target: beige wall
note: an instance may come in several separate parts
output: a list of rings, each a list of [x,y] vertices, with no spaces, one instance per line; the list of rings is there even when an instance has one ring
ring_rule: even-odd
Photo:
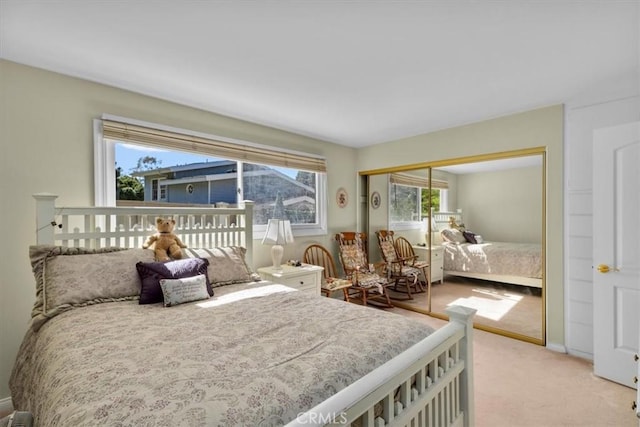
[[[542,243],[542,166],[513,169],[509,170],[458,175],[458,190],[457,207],[462,209],[464,223],[467,229],[482,235],[485,240],[490,241],[530,243]]]
[[[297,239],[294,245],[285,247],[285,259],[300,258],[304,247],[314,241],[328,246],[333,244],[328,236],[340,230],[355,229],[356,205],[354,196],[346,208],[337,208],[334,195],[339,187],[344,187],[351,196],[356,194],[357,173],[354,169],[356,150],[186,107],[130,92],[0,60],[0,145],[2,149],[0,171],[2,217],[6,220],[4,245],[1,252],[0,313],[0,399],[9,396],[8,380],[18,347],[24,334],[34,298],[34,284],[28,260],[28,247],[35,240],[34,192],[48,192],[60,195],[58,202],[63,205],[88,205],[94,202],[92,119],[106,113],[198,131],[327,156],[328,172],[328,219],[329,235]],[[256,266],[270,264],[269,247],[263,247],[256,240],[254,260]]]
[[[446,160],[450,159],[538,147],[546,147],[547,173],[546,193],[547,289],[547,343],[558,348],[564,348],[564,306],[563,241],[563,106],[557,105],[539,109],[398,140],[363,148],[358,150],[358,171],[367,171]]]

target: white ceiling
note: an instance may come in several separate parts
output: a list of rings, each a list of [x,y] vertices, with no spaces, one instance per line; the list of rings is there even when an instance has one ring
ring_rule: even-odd
[[[340,1],[215,1],[0,0],[0,58],[96,81],[202,109],[354,147],[360,147],[563,102],[604,81],[611,81],[639,70],[640,0],[470,1]]]

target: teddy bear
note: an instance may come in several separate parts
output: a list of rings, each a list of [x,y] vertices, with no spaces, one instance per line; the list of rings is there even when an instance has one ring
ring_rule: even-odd
[[[466,231],[465,230],[465,225],[462,223],[458,224],[456,221],[455,217],[451,216],[449,218],[448,225],[449,223],[449,228],[456,229],[462,232]]]
[[[158,232],[149,237],[143,245],[144,250],[148,248],[153,244],[154,246],[155,259],[162,262],[182,258],[182,253],[181,248],[185,248],[187,247],[173,231],[175,224],[175,220],[172,218],[165,219],[158,217],[156,220],[156,227]]]

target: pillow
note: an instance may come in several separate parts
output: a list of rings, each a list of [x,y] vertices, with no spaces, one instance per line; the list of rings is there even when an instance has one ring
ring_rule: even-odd
[[[36,331],[51,317],[73,308],[109,301],[136,300],[140,293],[140,283],[135,267],[136,261],[153,261],[153,251],[145,249],[129,249],[112,247],[108,248],[93,249],[46,245],[39,245],[29,247],[30,260],[36,281],[36,299],[32,312],[32,328]]]
[[[160,284],[164,299],[164,306],[169,307],[188,302],[207,299],[210,297],[207,286],[207,280],[205,274],[201,274],[192,277],[177,279],[160,279]]]
[[[467,241],[464,236],[462,232],[457,229],[450,228],[442,230],[441,234],[444,240],[449,242],[458,243],[466,243]]]
[[[367,261],[365,253],[356,245],[346,245],[339,248],[342,261],[346,270],[352,271],[358,268],[365,271],[368,271]]]
[[[163,292],[160,284],[160,280],[165,279],[180,279],[205,274],[208,294],[212,297],[213,293],[208,277],[206,277],[209,264],[208,260],[200,258],[190,258],[166,262],[139,262],[135,265],[140,278],[141,286],[139,304],[151,304],[163,301]]]
[[[385,240],[380,243],[380,247],[383,254],[384,258],[387,262],[395,262],[397,259],[395,248],[392,241],[387,240]]]
[[[183,248],[183,259],[197,257],[209,260],[208,277],[212,287],[216,287],[231,284],[252,282],[261,280],[259,275],[253,272],[246,262],[245,258],[246,248],[238,246],[231,246],[227,247],[205,248]]]
[[[473,232],[467,231],[462,231],[463,235],[465,238],[467,242],[474,244],[478,243],[476,240],[475,236],[476,236]]]

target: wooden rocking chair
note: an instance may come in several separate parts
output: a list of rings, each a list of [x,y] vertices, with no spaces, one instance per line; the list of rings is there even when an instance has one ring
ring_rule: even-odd
[[[337,271],[332,255],[325,247],[317,244],[313,244],[306,248],[303,257],[303,263],[324,267],[321,288],[321,293],[329,298],[334,291],[342,290],[345,301],[350,302],[348,289],[353,285],[350,280],[338,278]]]
[[[394,245],[398,256],[404,260],[407,265],[420,269],[423,273],[423,277],[425,281],[424,285],[427,287],[430,285],[431,281],[429,263],[428,261],[422,261],[418,259],[420,257],[415,252],[410,242],[404,237],[400,236],[395,239]]]
[[[389,269],[389,279],[394,283],[393,290],[400,292],[406,292],[408,299],[413,299],[412,293],[424,292],[425,290],[420,279],[423,274],[426,280],[428,276],[428,264],[418,266],[414,265],[416,258],[404,258],[398,252],[394,240],[394,231],[386,230],[378,230],[376,234],[383,259],[386,262]]]
[[[339,246],[339,256],[340,262],[344,270],[346,277],[350,279],[353,284],[349,289],[350,298],[354,300],[359,300],[365,306],[371,303],[389,308],[393,307],[390,300],[387,288],[391,285],[386,275],[386,266],[383,264],[378,264],[371,271],[366,247],[366,234],[354,232],[343,232],[337,234],[335,238]]]

